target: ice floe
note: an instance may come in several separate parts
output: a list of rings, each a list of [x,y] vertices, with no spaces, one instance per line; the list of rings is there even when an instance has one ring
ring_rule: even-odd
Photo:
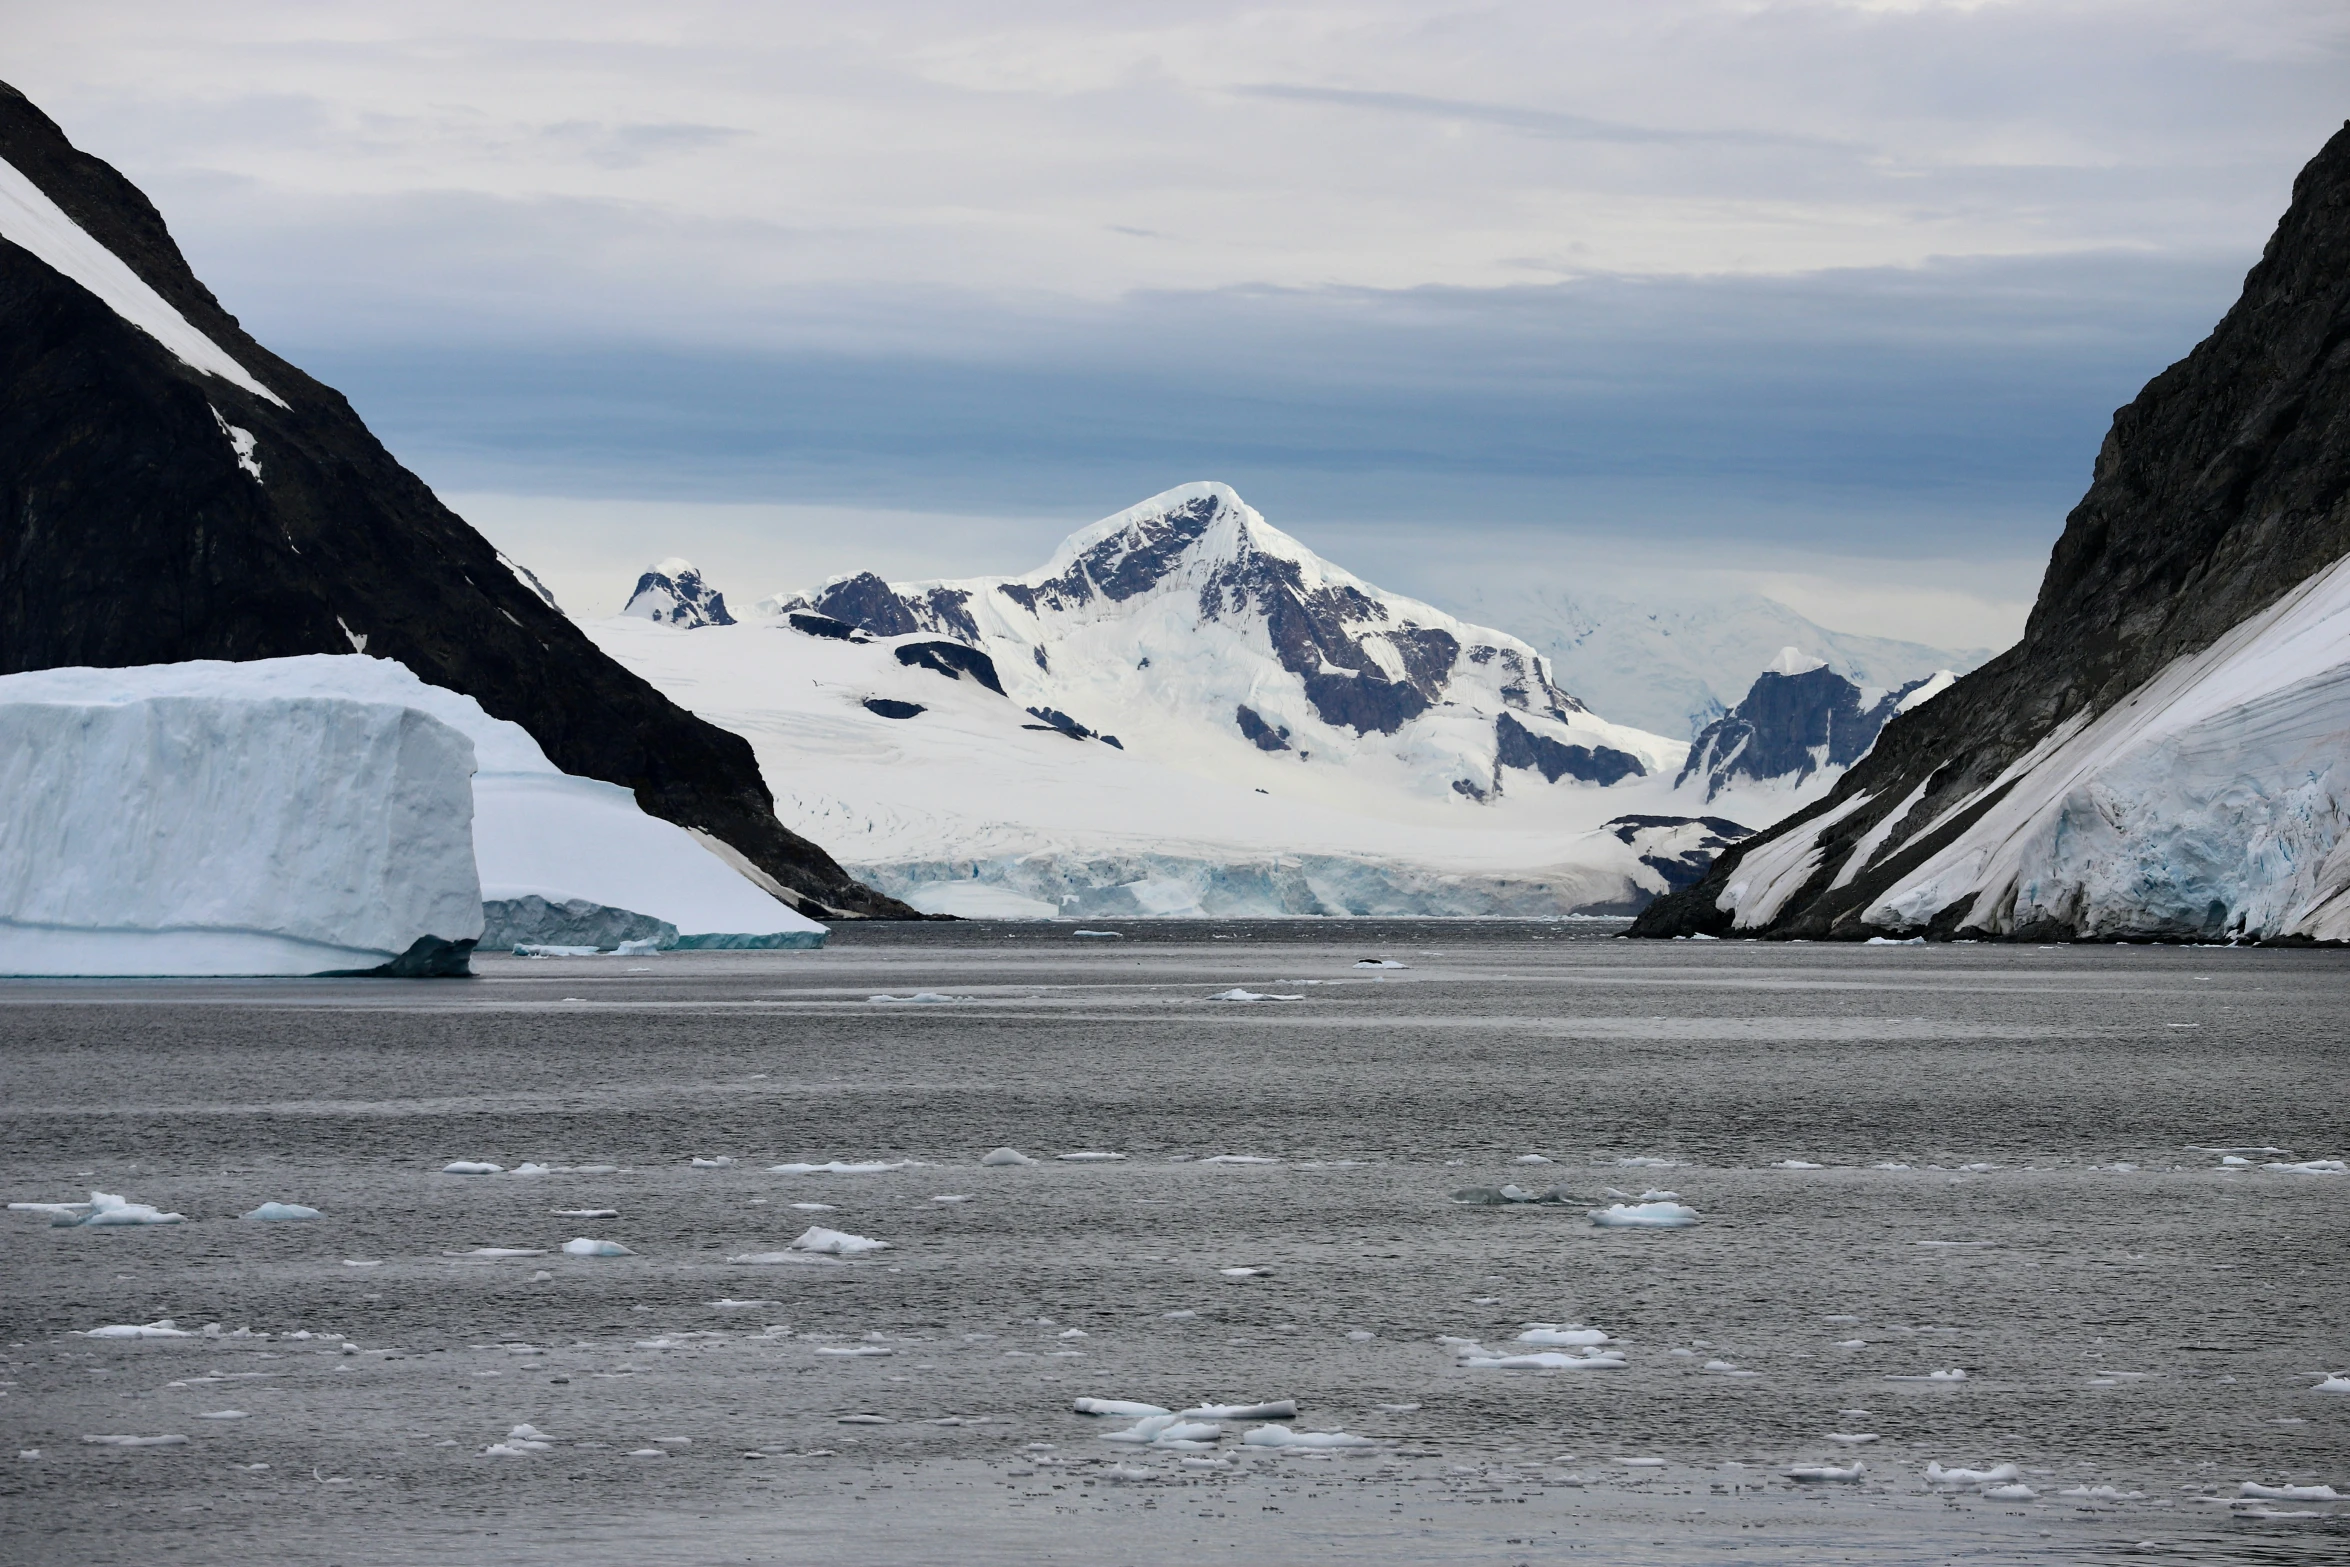
[[[1961,1488],[2000,1484],[2017,1480],[2020,1474],[2018,1466],[2012,1462],[1999,1464],[1986,1469],[1977,1469],[1960,1466],[1945,1466],[1938,1461],[1930,1461],[1925,1472],[1926,1481],[1933,1486]]]
[[[787,1245],[789,1250],[843,1257],[860,1256],[890,1248],[890,1243],[819,1226],[811,1226]]]
[[[443,1166],[440,1173],[464,1175],[491,1175],[505,1173],[504,1166],[495,1163],[476,1161],[455,1161]]]
[[[2295,1174],[2320,1175],[2350,1175],[2350,1162],[2338,1159],[2304,1161],[2296,1163],[2266,1163],[2263,1168],[2273,1172]]]
[[[2329,1374],[2312,1388],[2313,1392],[2350,1394],[2350,1372],[2338,1374]]]
[[[579,1237],[565,1242],[561,1248],[562,1252],[568,1256],[584,1258],[601,1258],[624,1257],[637,1255],[631,1249],[613,1241]]]
[[[1792,1467],[1784,1472],[1789,1479],[1807,1483],[1838,1482],[1858,1482],[1865,1477],[1865,1465],[1857,1461],[1848,1466],[1842,1467],[1830,1465],[1806,1465]]]
[[[1172,1411],[1156,1405],[1134,1401],[1080,1397],[1072,1402],[1075,1413],[1091,1416],[1141,1419],[1169,1415]]]
[[[1758,1372],[1741,1367],[1730,1361],[1719,1359],[1707,1361],[1700,1369],[1705,1373],[1741,1378],[1751,1378],[1759,1376]]]
[[[1003,1146],[994,1149],[981,1158],[980,1165],[988,1167],[1011,1167],[1036,1165],[1039,1161],[1009,1146]]]
[[[1694,1208],[1679,1203],[1658,1201],[1633,1204],[1615,1204],[1603,1209],[1591,1210],[1587,1216],[1592,1224],[1602,1227],[1620,1228],[1670,1229],[1694,1226],[1701,1216]]]
[[[935,1005],[971,1001],[973,997],[965,995],[954,995],[925,991],[905,996],[882,994],[870,995],[866,998],[869,1003],[882,1004]]]
[[[104,1227],[176,1224],[186,1222],[183,1214],[162,1211],[151,1205],[131,1202],[121,1196],[92,1190],[88,1205],[53,1205],[60,1208],[82,1207],[86,1210],[78,1213],[60,1212],[51,1218],[52,1227]]]
[[[1556,1162],[1549,1158],[1536,1153],[1527,1153],[1516,1156],[1511,1162],[1523,1165],[1547,1165]]]
[[[937,1203],[958,1204],[971,1200],[970,1194],[942,1194],[932,1196],[930,1200]]]
[[[690,1168],[707,1168],[711,1169],[731,1167],[735,1161],[731,1156],[721,1156],[706,1159],[696,1156],[690,1159]]]
[[[1260,1277],[1270,1276],[1273,1271],[1270,1267],[1254,1266],[1237,1266],[1218,1269],[1221,1276],[1237,1281]]]
[[[1131,1427],[1099,1433],[1101,1440],[1135,1444],[1175,1447],[1195,1447],[1214,1444],[1222,1439],[1223,1431],[1220,1425],[1205,1421],[1190,1421],[1173,1414],[1142,1417]]]
[[[208,1420],[239,1420],[249,1418],[248,1412],[232,1409],[200,1413],[197,1418]]]
[[[2136,1491],[2124,1491],[2110,1485],[2082,1485],[2063,1489],[2058,1494],[2063,1497],[2112,1502],[2146,1500],[2145,1493]]]
[[[1885,1380],[1910,1383],[1955,1383],[1967,1380],[1968,1374],[1964,1369],[1954,1367],[1921,1374],[1901,1375],[1888,1375]]]
[[[1881,1436],[1876,1433],[1846,1433],[1832,1432],[1824,1434],[1826,1440],[1840,1445],[1851,1446],[1865,1445],[1879,1441]]]
[[[1528,1323],[1514,1342],[1548,1348],[1587,1348],[1613,1342],[1612,1336],[1602,1329],[1575,1324]]]
[[[149,1324],[111,1324],[90,1330],[74,1332],[73,1336],[102,1339],[182,1338],[197,1336],[193,1331],[178,1329],[173,1319],[163,1319]]]
[[[1076,938],[1099,939],[1123,939],[1123,932],[1105,930],[1078,929],[1069,933]]]
[[[2029,1501],[2037,1499],[2037,1493],[2029,1486],[2019,1482],[1984,1488],[1980,1494],[1986,1499],[1998,1501]]]
[[[1196,1162],[1212,1165],[1279,1165],[1282,1161],[1276,1157],[1232,1154],[1219,1154],[1202,1159]]]
[[[545,1249],[497,1247],[480,1247],[465,1251],[444,1251],[441,1255],[453,1257],[489,1259],[504,1259],[542,1256],[547,1254]]]
[[[798,1175],[817,1174],[859,1175],[884,1173],[912,1166],[911,1160],[851,1162],[835,1160],[821,1164],[805,1163],[789,1163],[766,1167],[766,1173]]]
[[[1497,1187],[1471,1187],[1452,1192],[1449,1199],[1456,1204],[1467,1206],[1503,1206],[1517,1204],[1559,1204],[1573,1200],[1559,1188],[1539,1193],[1512,1183]]]
[[[1289,995],[1253,992],[1237,987],[1207,998],[1213,1001],[1238,1002],[1299,1001],[1305,998],[1300,994]]]
[[[1392,960],[1373,958],[1365,958],[1357,961],[1353,966],[1359,969],[1372,969],[1391,970],[1406,969],[1408,965]]]
[[[1242,1445],[1250,1447],[1309,1450],[1361,1450],[1377,1446],[1373,1439],[1343,1432],[1315,1432],[1274,1425],[1262,1425],[1250,1429],[1242,1438]]]
[[[1596,1351],[1578,1355],[1562,1351],[1543,1351],[1523,1354],[1476,1354],[1459,1356],[1455,1363],[1463,1369],[1532,1370],[1623,1370],[1629,1363],[1619,1351]]]
[[[2344,1499],[2328,1484],[2271,1486],[2246,1480],[2239,1485],[2239,1496],[2246,1498],[2297,1501],[2338,1501]]]
[[[82,1437],[83,1444],[127,1448],[145,1448],[187,1445],[190,1439],[182,1434],[138,1435],[111,1434],[107,1435],[86,1435]]]
[[[1281,1399],[1267,1402],[1242,1405],[1205,1405],[1177,1411],[1178,1418],[1186,1420],[1229,1421],[1256,1420],[1282,1420],[1295,1419],[1299,1413],[1295,1399]]]
[[[1774,1168],[1793,1170],[1815,1170],[1825,1168],[1822,1164],[1796,1159],[1785,1159],[1775,1163]]]
[[[549,1210],[555,1216],[588,1219],[605,1219],[616,1218],[620,1216],[619,1210],[610,1208],[588,1208],[568,1210]]]
[[[1129,1156],[1121,1152],[1095,1151],[1076,1151],[1063,1153],[1055,1156],[1057,1160],[1067,1162],[1113,1162],[1126,1160]]]
[[[1629,1156],[1617,1158],[1614,1162],[1619,1168],[1678,1168],[1678,1161],[1668,1158],[1653,1156]]]
[[[320,1219],[325,1216],[321,1211],[304,1205],[269,1201],[242,1215],[245,1220],[265,1222],[303,1221]]]

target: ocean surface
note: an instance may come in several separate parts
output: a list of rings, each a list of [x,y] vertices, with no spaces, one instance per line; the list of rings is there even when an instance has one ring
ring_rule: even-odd
[[[1182,924],[842,927],[824,952],[480,961],[474,981],[0,983],[0,1186],[9,1202],[69,1203],[98,1190],[186,1215],[186,1224],[86,1228],[17,1210],[0,1223],[0,1551],[11,1564],[1067,1563],[2336,1562],[2350,1555],[2350,1485],[2350,1395],[2315,1390],[2350,1367],[2350,1175],[2269,1168],[2350,1156],[2350,955],[2322,950],[1632,943],[1603,921]],[[1107,1440],[1134,1420],[1076,1414],[1079,1397],[1182,1408],[1294,1398],[1295,1420],[1215,1422],[1196,1449]],[[1603,1329],[1614,1367],[1494,1368],[1536,1324]],[[1685,1229],[1602,1228],[1589,1213],[1650,1196],[1697,1210]],[[847,1259],[789,1249],[812,1226],[888,1245]],[[1356,1434],[1366,1447],[1263,1446],[1285,1429]],[[239,1219],[265,1200],[319,1208],[307,1223]],[[168,1319],[185,1337],[75,1337]],[[570,1239],[617,1241],[632,1256],[565,1256]],[[1929,1464],[2013,1476],[1935,1486]],[[835,1162],[897,1165],[871,1173],[771,1171]],[[1455,1200],[1508,1186],[1552,1201]],[[982,1166],[1003,1145],[1038,1162]]]

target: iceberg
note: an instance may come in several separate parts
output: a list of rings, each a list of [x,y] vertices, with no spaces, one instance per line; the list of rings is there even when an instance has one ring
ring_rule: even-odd
[[[886,1161],[846,1162],[835,1160],[823,1164],[803,1163],[789,1163],[766,1167],[766,1173],[805,1175],[821,1173],[851,1175],[884,1173],[908,1167],[913,1161]]]
[[[2014,1463],[2003,1463],[1983,1470],[1963,1467],[1947,1467],[1936,1461],[1929,1461],[1925,1477],[1929,1484],[1939,1487],[1974,1487],[2000,1484],[2016,1480],[2021,1472]]]
[[[99,1339],[187,1338],[199,1335],[187,1330],[178,1329],[173,1319],[163,1319],[150,1324],[111,1324],[89,1330],[77,1331],[74,1336]]]
[[[635,1256],[636,1252],[616,1242],[582,1237],[566,1241],[560,1249],[568,1256],[584,1258],[605,1258]]]
[[[859,1256],[889,1248],[889,1243],[819,1226],[811,1226],[787,1245],[789,1250],[843,1257]]]
[[[306,1221],[326,1217],[320,1210],[298,1204],[269,1201],[242,1215],[245,1220],[268,1222]]]
[[[1099,1417],[1150,1418],[1170,1415],[1171,1411],[1160,1406],[1133,1401],[1079,1397],[1072,1403],[1075,1413]]]
[[[0,706],[14,703],[112,705],[144,700],[347,702],[410,711],[453,731],[471,746],[469,798],[435,807],[457,813],[451,861],[470,862],[473,887],[460,936],[501,950],[524,944],[613,946],[675,930],[674,946],[693,949],[812,947],[822,944],[826,928],[792,910],[764,875],[719,839],[646,814],[627,788],[560,772],[521,725],[489,717],[474,698],[426,683],[396,660],[353,653],[228,662],[200,661],[126,669],[57,669],[0,677]],[[388,787],[380,767],[370,774],[324,771],[344,793]],[[0,746],[0,799],[18,793],[8,757],[20,747]],[[0,866],[9,865],[9,825],[0,824]],[[317,972],[322,967],[373,967],[353,962],[265,972]],[[286,767],[264,754],[253,757],[254,767]],[[376,851],[401,859],[378,834]],[[353,886],[345,895],[363,899],[367,888]],[[0,895],[0,921],[11,916]]]
[[[1011,1167],[1036,1165],[1039,1161],[1007,1145],[995,1149],[983,1156],[980,1161],[981,1165],[989,1167]]]
[[[184,1216],[175,1212],[164,1212],[150,1205],[130,1202],[118,1195],[92,1191],[89,1205],[44,1205],[64,1209],[83,1207],[82,1213],[60,1212],[52,1220],[52,1227],[108,1227],[174,1224],[186,1222]]]
[[[1865,1465],[1857,1461],[1846,1467],[1827,1465],[1796,1466],[1785,1471],[1788,1478],[1802,1483],[1843,1482],[1857,1482],[1865,1476]]]
[[[483,924],[473,838],[473,746],[463,733],[406,703],[284,691],[247,674],[187,680],[183,665],[131,670],[54,670],[0,677],[0,889],[0,974],[110,976],[460,973]]]
[[[1179,1419],[1186,1420],[1227,1421],[1254,1420],[1285,1420],[1298,1418],[1298,1407],[1294,1398],[1243,1405],[1211,1405],[1194,1407],[1176,1412]]]

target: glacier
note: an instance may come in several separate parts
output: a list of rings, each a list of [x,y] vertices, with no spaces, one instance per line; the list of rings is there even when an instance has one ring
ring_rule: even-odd
[[[793,911],[758,883],[721,842],[644,813],[626,788],[560,772],[522,726],[490,717],[473,698],[428,684],[394,659],[322,654],[245,662],[201,661],[127,669],[58,669],[0,677],[0,703],[104,705],[159,698],[222,701],[346,702],[409,711],[452,732],[470,747],[471,787],[453,817],[472,909],[459,934],[507,945],[547,942],[587,929],[596,945],[649,937],[684,947],[805,947],[821,944],[826,928]],[[185,763],[194,778],[217,766],[267,768],[270,747],[259,734],[219,741],[227,750]],[[269,967],[235,972],[302,972],[376,966],[370,962],[315,962],[307,969]],[[11,747],[8,764],[37,779],[44,769],[23,747]],[[180,967],[141,972],[199,973],[229,970]]]
[[[1904,835],[1914,844],[1975,813],[1964,829],[1893,882],[1860,916],[1867,929],[1899,934],[1946,926],[1984,935],[2025,935],[2044,929],[2089,938],[2350,940],[2350,607],[2350,558],[2321,571],[2199,652],[2178,658],[2104,712],[2059,726],[1985,786]],[[1869,799],[1858,793],[1747,857],[1716,901],[1741,930],[1765,927],[1822,868],[1821,834]],[[1856,878],[1922,796],[1922,788],[1849,851],[1836,884]]]
[[[1043,567],[1024,576],[891,584],[866,574],[763,600],[731,626],[629,614],[582,625],[600,648],[697,713],[750,741],[786,826],[828,847],[861,879],[926,912],[1000,918],[1627,914],[1701,874],[1712,853],[1748,831],[1750,800],[1776,818],[1830,786],[1721,794],[1673,788],[1688,744],[1605,720],[1555,685],[1545,660],[1523,641],[1362,582],[1272,527],[1226,486],[1202,482],[1173,489],[1073,534]]]
[[[483,919],[472,840],[474,747],[464,733],[409,705],[332,694],[188,689],[148,671],[70,671],[0,677],[0,974],[109,976],[460,972]]]

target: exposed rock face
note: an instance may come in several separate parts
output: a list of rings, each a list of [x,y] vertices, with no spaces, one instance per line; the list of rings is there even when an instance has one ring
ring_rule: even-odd
[[[82,282],[18,244],[0,242],[0,673],[76,665],[107,667],[361,650],[398,659],[428,682],[474,696],[491,715],[522,724],[562,770],[628,787],[648,812],[719,838],[780,884],[808,914],[906,917],[913,911],[856,883],[822,850],[781,827],[747,742],[690,715],[603,654],[373,438],[342,397],[251,339],[188,269],[154,207],[112,167],[72,148],[58,128],[14,90],[0,86],[0,156],[161,302],[155,312],[238,373],[200,368]]]
[[[1565,776],[1605,785],[1645,772],[1638,759],[1625,752],[1604,746],[1593,747],[1566,743],[1530,731],[1507,712],[1496,718],[1497,766],[1539,770],[1546,780],[1554,782]]]
[[[1753,830],[1726,818],[1714,816],[1692,817],[1653,815],[1624,815],[1603,824],[1623,842],[1640,850],[1640,861],[1663,877],[1669,891],[1682,891],[1700,882],[1721,852],[1753,834]]]
[[[1739,779],[1798,784],[1822,769],[1849,767],[1867,753],[1884,727],[1909,697],[1928,688],[1931,679],[1919,679],[1885,694],[1864,708],[1862,688],[1824,665],[1797,673],[1763,671],[1739,705],[1701,731],[1675,785],[1702,778],[1709,801]]]
[[[2067,519],[2021,643],[1886,727],[1873,749],[1820,804],[1725,854],[1701,885],[1651,907],[1635,929],[1652,937],[1702,932],[1861,937],[1883,930],[2018,937],[2305,937],[2340,928],[2328,908],[2350,881],[2350,856],[2340,854],[2350,728],[2337,623],[2337,565],[2350,550],[2350,127],[2301,172],[2291,204],[2234,306],[2209,337],[2117,413],[2084,498]]]
[[[736,623],[725,607],[723,595],[706,583],[698,569],[690,562],[675,557],[658,563],[642,574],[622,612],[686,629]]]

